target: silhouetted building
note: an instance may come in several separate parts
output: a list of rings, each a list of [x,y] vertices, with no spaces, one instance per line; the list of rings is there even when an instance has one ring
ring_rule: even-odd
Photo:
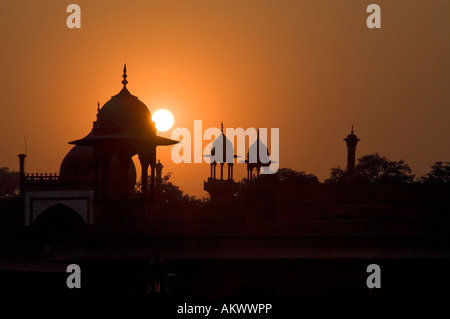
[[[350,134],[345,138],[343,139],[346,141],[348,154],[347,157],[347,183],[351,184],[355,182],[355,156],[356,148],[357,144],[360,139],[355,135],[353,130],[353,126]]]
[[[206,155],[210,158],[210,176],[207,181],[204,182],[204,190],[209,193],[212,201],[223,201],[230,200],[237,190],[237,185],[233,178],[234,159],[237,157],[234,153],[233,144],[225,135],[223,129],[223,123],[221,123],[221,135],[215,139],[212,145],[210,155]],[[217,164],[220,164],[220,178],[217,178],[216,172]],[[226,163],[227,173],[226,178],[224,178],[224,167]]]
[[[247,165],[247,178],[252,181],[253,177],[253,170],[256,169],[256,177],[259,177],[262,168],[269,167],[271,163],[270,156],[267,146],[260,140],[260,132],[258,128],[257,133],[257,140],[249,148],[245,162]]]
[[[58,240],[52,256],[29,253],[35,242],[24,245],[4,245],[4,236],[0,236],[0,249],[10,248],[15,253],[2,255],[0,279],[3,289],[13,295],[43,296],[49,300],[57,296],[98,296],[163,298],[174,296],[191,300],[218,298],[269,300],[276,298],[397,298],[403,295],[415,297],[444,296],[450,286],[448,271],[450,256],[448,245],[450,230],[450,185],[409,183],[401,184],[305,184],[274,182],[270,178],[248,183],[248,197],[239,198],[226,208],[227,214],[218,213],[223,205],[202,205],[199,210],[185,209],[191,202],[176,207],[177,212],[168,210],[163,214],[152,214],[152,219],[139,219],[138,212],[155,213],[156,204],[150,200],[158,185],[162,183],[162,164],[156,161],[156,146],[176,143],[171,140],[158,137],[145,105],[129,93],[124,69],[123,90],[99,109],[92,131],[84,138],[71,143],[76,144],[63,160],[59,174],[25,175],[25,155],[19,155],[21,190],[25,205],[25,225],[56,232],[59,238],[76,233],[87,224],[94,224],[77,245],[70,245],[71,251],[58,252]],[[203,183],[213,202],[224,203],[235,195],[237,187],[233,177],[234,151],[231,141],[225,136],[222,125],[220,136],[213,142],[210,157],[210,177]],[[269,151],[258,136],[257,141],[250,146],[246,161],[249,180],[256,168],[256,175],[270,163]],[[353,131],[345,138],[348,152],[347,165],[348,182],[353,183],[355,176],[355,152],[358,140]],[[78,264],[83,272],[83,288],[76,291],[65,286],[67,264]],[[374,262],[383,268],[383,289],[369,289],[366,285],[366,267]],[[140,198],[135,198],[134,186],[136,171],[130,157],[138,153],[143,170],[142,175],[143,189]],[[149,166],[151,170],[150,187],[146,184]]]
[[[146,215],[151,208],[149,204],[155,195],[156,179],[156,169],[159,173],[159,185],[161,181],[162,164],[156,162],[156,146],[172,145],[178,142],[157,135],[155,126],[151,119],[151,115],[146,105],[128,91],[127,84],[126,66],[123,68],[123,89],[101,107],[97,104],[97,119],[93,124],[91,132],[82,139],[70,142],[75,145],[68,153],[62,161],[59,174],[25,175],[25,155],[20,154],[21,194],[24,199],[24,224],[31,227],[42,214],[46,214],[51,210],[55,214],[59,213],[52,207],[58,207],[78,216],[85,224],[111,223],[118,222],[124,217],[131,223],[141,215]],[[131,157],[138,155],[142,170],[142,185],[141,198],[137,198],[135,190],[136,182],[136,170]],[[148,171],[150,167],[150,183],[148,184]],[[123,215],[120,219],[117,215]]]
[[[163,145],[172,145],[178,142],[166,138],[157,136],[154,124],[151,120],[151,115],[146,105],[139,100],[129,92],[126,86],[128,84],[125,64],[122,84],[123,88],[118,94],[114,96],[98,111],[97,119],[94,123],[91,133],[82,139],[70,142],[70,144],[92,146],[94,153],[94,159],[95,171],[100,173],[95,175],[95,197],[105,199],[111,196],[105,188],[108,178],[108,169],[112,156],[117,156],[119,161],[120,181],[121,189],[119,193],[120,198],[129,198],[131,193],[129,186],[129,171],[133,156],[138,154],[142,170],[142,198],[146,198],[148,194],[147,176],[149,166],[151,171],[150,196],[153,196],[155,187],[156,147]]]

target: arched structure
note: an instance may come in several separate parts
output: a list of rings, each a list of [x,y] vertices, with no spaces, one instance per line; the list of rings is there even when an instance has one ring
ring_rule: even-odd
[[[57,241],[57,242],[74,240],[80,238],[85,228],[86,224],[85,220],[80,215],[78,212],[66,205],[59,203],[46,209],[42,212],[39,215],[35,220],[33,225],[40,238],[47,241]]]

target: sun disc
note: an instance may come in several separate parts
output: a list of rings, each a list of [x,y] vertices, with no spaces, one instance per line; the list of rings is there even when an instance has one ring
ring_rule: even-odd
[[[172,126],[174,122],[174,118],[170,111],[163,109],[158,109],[160,110],[155,111],[152,116],[152,121],[154,121],[157,130],[163,132],[169,130]]]

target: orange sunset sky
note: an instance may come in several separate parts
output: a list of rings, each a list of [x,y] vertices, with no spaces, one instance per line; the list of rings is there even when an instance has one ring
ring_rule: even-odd
[[[345,137],[353,124],[360,141],[356,156],[378,152],[392,160],[405,159],[417,176],[424,175],[435,161],[450,161],[450,4],[448,0],[419,1],[251,0],[211,0],[39,1],[1,0],[0,5],[0,94],[0,165],[18,170],[17,154],[25,152],[24,133],[27,141],[27,172],[58,172],[60,163],[71,147],[68,142],[85,136],[91,129],[96,116],[97,100],[102,105],[121,90],[123,63],[127,62],[129,90],[148,106],[151,112],[161,108],[169,109],[175,117],[174,127],[185,127],[193,131],[194,120],[203,120],[203,127],[219,127],[222,120],[226,127],[276,127],[280,129],[280,167],[287,167],[315,174],[322,180],[329,176],[330,167],[346,165]],[[207,164],[174,164],[170,157],[171,147],[159,147],[158,157],[172,175],[172,181],[190,195],[204,196],[203,183],[210,173]],[[81,6],[81,29],[68,29],[66,8],[71,2]],[[381,6],[381,29],[368,29],[366,8],[371,2]],[[238,180],[245,176],[245,166],[236,167],[235,176]],[[170,138],[171,130],[160,135]]]

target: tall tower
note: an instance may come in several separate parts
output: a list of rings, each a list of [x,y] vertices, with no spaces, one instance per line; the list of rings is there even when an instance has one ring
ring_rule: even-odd
[[[347,183],[350,184],[355,182],[355,153],[357,144],[360,140],[354,133],[353,126],[352,124],[352,129],[350,134],[345,138],[343,139],[346,141],[348,154],[347,157]]]

